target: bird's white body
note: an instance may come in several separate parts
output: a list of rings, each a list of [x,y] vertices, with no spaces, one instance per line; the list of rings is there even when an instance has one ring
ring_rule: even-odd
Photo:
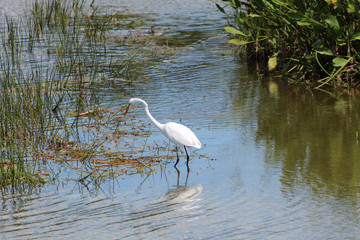
[[[173,122],[168,122],[170,123],[163,124],[157,121],[150,113],[148,108],[148,104],[143,100],[139,98],[131,98],[129,101],[129,106],[128,106],[124,115],[128,112],[130,104],[141,103],[145,108],[146,113],[147,115],[150,119],[163,134],[172,142],[177,146],[181,146],[194,147],[198,149],[200,149],[202,145],[201,144],[199,140],[193,132],[192,130],[191,130],[187,127],[181,124]],[[188,155],[187,153],[187,158],[189,159]],[[175,165],[176,166],[178,160]]]
[[[199,140],[193,132],[187,127],[181,124],[173,122],[168,122],[170,123],[163,124],[164,130],[160,129],[168,139],[172,142],[177,145],[183,146],[194,147],[198,149],[202,148],[201,147],[201,144]]]

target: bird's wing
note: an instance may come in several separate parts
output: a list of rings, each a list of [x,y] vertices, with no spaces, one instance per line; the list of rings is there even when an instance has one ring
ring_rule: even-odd
[[[179,124],[174,122],[170,122],[165,124],[165,126],[164,133],[169,140],[178,145],[190,146],[191,147],[201,148],[201,144],[199,140],[193,132],[187,127],[181,124]]]

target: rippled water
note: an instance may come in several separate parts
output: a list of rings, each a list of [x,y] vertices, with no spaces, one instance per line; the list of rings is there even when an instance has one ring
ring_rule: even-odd
[[[360,152],[358,140],[360,104],[356,93],[349,96],[332,95],[300,85],[291,85],[280,79],[257,76],[255,66],[236,61],[226,48],[226,39],[219,34],[224,21],[208,1],[160,1],[125,1],[129,9],[145,13],[152,18],[151,24],[168,31],[191,46],[191,50],[179,53],[166,61],[154,64],[143,71],[143,75],[132,86],[126,86],[128,96],[109,93],[106,104],[121,106],[126,104],[130,96],[142,97],[147,101],[154,116],[161,122],[170,121],[180,121],[193,129],[205,147],[192,153],[190,165],[191,171],[187,174],[183,155],[177,173],[171,161],[149,175],[130,175],[87,186],[71,182],[64,186],[47,185],[39,189],[24,189],[22,194],[3,193],[0,215],[0,239],[137,239],[148,238],[165,239],[176,238],[225,239],[357,239],[360,234]],[[163,144],[165,139],[156,131],[147,141]],[[147,121],[143,109],[133,109],[130,113]],[[105,1],[100,4],[121,8],[123,3]]]

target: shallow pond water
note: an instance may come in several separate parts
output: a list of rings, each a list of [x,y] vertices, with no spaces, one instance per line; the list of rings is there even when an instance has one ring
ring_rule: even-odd
[[[127,8],[144,13],[149,24],[165,30],[171,36],[191,48],[147,67],[134,83],[118,86],[126,89],[126,95],[119,95],[116,89],[98,93],[105,95],[103,106],[125,106],[130,97],[141,97],[147,101],[151,112],[160,122],[179,121],[193,129],[204,145],[202,149],[191,152],[190,173],[186,171],[184,154],[179,164],[179,173],[174,167],[170,157],[152,173],[127,175],[93,183],[86,186],[74,181],[68,181],[63,185],[56,186],[48,184],[38,189],[24,189],[21,193],[1,195],[0,226],[0,239],[145,239],[149,238],[164,239],[178,238],[203,239],[357,239],[360,234],[360,151],[358,140],[360,104],[356,94],[345,96],[330,94],[301,85],[289,84],[282,79],[259,76],[254,66],[237,61],[229,53],[221,28],[225,21],[210,1],[202,0],[195,4],[191,1],[126,1]],[[135,138],[146,146],[167,145],[165,138],[152,126],[153,133],[146,139]],[[103,0],[96,3],[115,9],[124,7],[123,2]],[[142,109],[132,109],[129,113],[129,122],[132,115],[144,121],[149,121]],[[66,176],[65,168],[61,176]],[[170,151],[169,156],[175,155]]]

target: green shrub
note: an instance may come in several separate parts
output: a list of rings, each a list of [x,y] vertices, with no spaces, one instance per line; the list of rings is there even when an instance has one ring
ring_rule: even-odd
[[[216,3],[219,10],[227,15],[229,25],[224,29],[235,37],[228,42],[241,46],[241,50],[246,53],[248,57],[268,61],[268,70],[278,69],[284,75],[304,81],[318,82],[319,87],[328,84],[335,86],[359,86],[359,63],[360,57],[358,52],[360,48],[360,0],[354,0],[262,0],[250,0],[246,2],[237,0],[223,0],[232,9],[226,13],[227,8]]]

